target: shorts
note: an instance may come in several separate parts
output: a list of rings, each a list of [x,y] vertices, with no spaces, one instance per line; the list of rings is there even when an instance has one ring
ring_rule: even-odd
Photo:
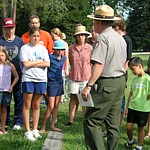
[[[22,82],[22,92],[25,93],[30,93],[41,94],[45,94],[46,92],[46,82]]]
[[[146,124],[148,120],[148,118],[149,112],[143,112],[134,110],[129,108],[128,110],[127,119],[127,123],[137,123],[138,127],[142,127],[147,125]]]
[[[79,82],[79,81],[68,80],[68,90],[69,94],[77,94],[81,92],[79,91],[82,91],[86,85],[88,81]]]
[[[64,94],[63,82],[48,82],[47,85],[47,93],[49,97],[53,97],[60,96]]]
[[[12,95],[12,93],[8,92],[4,92],[6,91],[2,92],[1,90],[0,95],[0,103],[5,106],[10,106]]]
[[[121,110],[122,114],[125,110],[125,94],[122,99]]]

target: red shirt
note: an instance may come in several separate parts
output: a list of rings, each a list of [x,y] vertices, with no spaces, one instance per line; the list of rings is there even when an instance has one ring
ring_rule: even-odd
[[[40,42],[39,43],[43,45],[47,48],[49,54],[53,52],[53,48],[54,44],[50,34],[46,31],[40,29]],[[29,33],[27,32],[23,34],[21,38],[22,38],[25,44],[28,43],[29,43],[30,39],[29,37]]]
[[[71,68],[70,69],[69,75],[69,79],[76,81],[88,81],[91,75],[91,64],[90,62],[91,58],[92,46],[87,43],[85,43],[85,44],[80,51],[77,48],[77,44],[74,44],[70,46],[69,51],[69,60]]]

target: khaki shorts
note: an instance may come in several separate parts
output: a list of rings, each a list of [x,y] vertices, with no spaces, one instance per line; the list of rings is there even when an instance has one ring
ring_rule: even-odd
[[[86,85],[86,84],[88,81],[79,82],[79,81],[68,80],[68,93],[71,94],[77,94],[81,92],[79,91],[82,91]]]

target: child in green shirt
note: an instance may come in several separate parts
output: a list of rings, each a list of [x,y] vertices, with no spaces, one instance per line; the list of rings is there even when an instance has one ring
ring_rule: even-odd
[[[134,78],[131,83],[131,90],[129,94],[128,101],[126,107],[127,120],[126,129],[127,129],[128,141],[125,145],[128,148],[132,147],[132,145],[136,143],[134,137],[133,133],[133,129],[135,122],[138,126],[138,140],[136,148],[133,150],[142,150],[142,145],[144,138],[145,135],[144,130],[144,125],[145,127],[147,122],[150,109],[150,76],[144,72],[143,66],[143,62],[141,58],[139,57],[134,57],[130,59],[128,65],[133,74],[137,76],[137,77]]]

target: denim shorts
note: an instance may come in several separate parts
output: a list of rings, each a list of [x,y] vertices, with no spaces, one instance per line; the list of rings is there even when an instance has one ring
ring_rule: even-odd
[[[46,92],[46,82],[23,82],[22,85],[22,92],[25,93],[30,93],[41,94],[45,94]]]
[[[10,106],[12,95],[10,92],[4,92],[6,91],[2,92],[1,90],[0,95],[0,103],[5,106]]]
[[[60,96],[64,94],[63,82],[52,82],[48,81],[47,86],[47,92],[49,97],[53,97]]]

